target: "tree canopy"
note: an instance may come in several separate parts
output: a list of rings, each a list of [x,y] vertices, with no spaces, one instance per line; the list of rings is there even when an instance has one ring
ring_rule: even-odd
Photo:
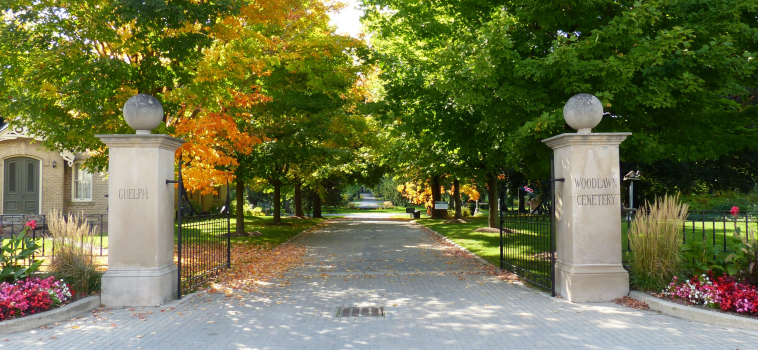
[[[562,108],[569,97],[580,92],[595,94],[604,104],[606,114],[595,132],[631,131],[633,135],[621,145],[622,161],[645,164],[661,161],[686,161],[713,160],[757,147],[755,101],[757,31],[757,1],[491,1],[473,0],[445,1],[365,0],[366,22],[371,29],[384,84],[384,121],[395,129],[397,137],[416,139],[422,153],[441,154],[448,164],[463,164],[464,174],[445,169],[457,177],[518,172],[532,179],[547,179],[549,150],[539,140],[570,130],[562,119]],[[432,168],[438,163],[426,160],[418,166]]]

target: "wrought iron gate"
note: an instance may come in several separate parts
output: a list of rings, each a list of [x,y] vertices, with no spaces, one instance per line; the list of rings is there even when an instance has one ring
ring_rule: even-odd
[[[228,184],[226,193],[225,204],[221,211],[217,213],[202,213],[202,208],[199,212],[192,205],[182,182],[181,162],[178,169],[179,181],[166,181],[170,183],[178,183],[179,194],[176,219],[176,256],[179,280],[178,296],[180,300],[183,292],[194,290],[211,279],[222,270],[230,267],[231,260],[230,239],[230,190]]]
[[[500,198],[500,267],[516,274],[522,279],[551,291],[555,297],[555,224],[554,205],[555,181],[563,181],[561,180],[549,179],[541,182],[541,203],[534,211],[530,210],[526,212],[508,211],[505,204],[506,194],[501,185]],[[551,174],[553,174],[553,161],[551,156]]]

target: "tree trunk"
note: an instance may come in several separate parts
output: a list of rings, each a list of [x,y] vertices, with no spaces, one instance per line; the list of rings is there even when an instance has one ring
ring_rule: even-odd
[[[322,216],[321,199],[317,191],[314,190],[313,193],[313,218],[323,218]]]
[[[489,215],[488,222],[490,228],[498,228],[499,226],[498,210],[499,206],[497,192],[497,175],[493,174],[487,176],[488,185]]]
[[[462,214],[461,205],[462,207],[460,192],[460,184],[458,179],[456,178],[453,183],[454,187],[454,191],[455,211],[455,219],[462,219]]]
[[[280,180],[270,180],[270,184],[274,186],[273,205],[273,224],[282,224],[281,217],[281,186],[282,184]]]
[[[526,192],[520,189],[517,190],[518,194],[518,211],[519,213],[523,213],[527,212],[526,208],[525,207],[526,203],[525,202]]]
[[[436,202],[441,201],[441,194],[439,180],[439,176],[434,176],[432,179],[432,198],[435,203],[433,203],[432,218],[435,219],[444,218],[446,215],[446,210],[442,209],[436,209]]]
[[[244,181],[238,178],[237,180],[236,187],[236,231],[235,229],[236,234],[241,236],[244,232],[244,220],[245,222],[244,213],[244,202],[245,204],[244,196],[244,192],[245,186]]]
[[[294,198],[295,206],[295,216],[300,217],[304,217],[303,207],[302,204],[301,183],[298,181],[296,181],[295,186],[295,194]]]

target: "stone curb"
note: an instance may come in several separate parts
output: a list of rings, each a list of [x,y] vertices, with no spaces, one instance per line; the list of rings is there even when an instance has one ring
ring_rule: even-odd
[[[56,309],[15,319],[0,322],[0,334],[6,334],[24,331],[43,326],[51,323],[62,322],[69,319],[86,312],[92,311],[100,306],[100,295],[94,295]]]
[[[710,311],[666,301],[646,294],[638,291],[631,291],[630,296],[635,299],[647,303],[650,309],[654,311],[658,311],[666,315],[673,316],[692,321],[719,326],[744,329],[745,330],[758,331],[758,320],[754,319],[727,314],[716,311]]]

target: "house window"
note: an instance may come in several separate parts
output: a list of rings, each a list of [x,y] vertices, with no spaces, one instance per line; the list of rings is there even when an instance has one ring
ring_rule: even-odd
[[[83,168],[82,169],[83,162],[78,162],[73,164],[73,174],[72,178],[73,182],[72,187],[73,201],[92,201],[92,174]]]

